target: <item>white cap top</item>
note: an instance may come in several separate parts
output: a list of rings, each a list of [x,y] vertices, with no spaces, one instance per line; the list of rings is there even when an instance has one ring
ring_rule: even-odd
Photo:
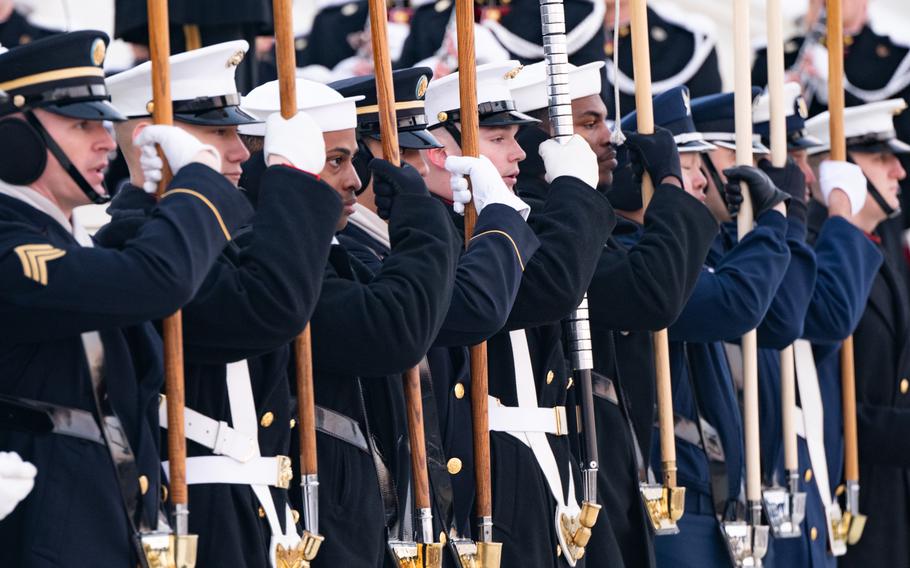
[[[356,128],[357,124],[356,102],[363,99],[363,96],[345,97],[333,89],[321,83],[297,77],[296,82],[297,110],[306,111],[312,117],[324,132],[338,131]],[[242,98],[240,109],[264,121],[271,114],[280,111],[280,97],[278,80],[261,85]],[[265,136],[265,124],[255,124],[241,125],[239,131],[243,134],[257,136]]]
[[[520,73],[508,82],[517,110],[521,112],[529,112],[548,107],[546,67],[546,61],[540,61],[524,67]],[[569,87],[571,99],[573,100],[592,95],[599,95],[601,91],[601,71],[605,62],[597,61],[578,67],[568,63],[569,75]]]
[[[249,44],[243,40],[234,40],[170,56],[171,97],[173,101],[185,101],[205,97],[215,97],[238,94],[235,78],[235,71],[249,48]],[[147,61],[135,67],[112,76],[105,80],[112,99],[112,104],[125,115],[130,118],[151,115],[149,104],[152,100],[151,62]]]
[[[511,101],[512,97],[508,84],[508,78],[524,71],[518,61],[512,60],[503,62],[481,65],[476,68],[476,82],[477,104],[489,103],[503,101]],[[425,97],[425,109],[428,121],[428,128],[443,122],[439,118],[439,113],[453,111],[461,108],[458,80],[460,74],[456,72],[441,78],[430,81]]]
[[[766,88],[753,102],[752,115],[753,123],[757,124],[770,121],[770,93]],[[788,82],[784,84],[783,91],[785,117],[791,117],[795,112],[796,99],[801,95],[801,88],[798,82]]]
[[[891,99],[857,106],[848,107],[844,109],[844,133],[848,145],[858,142],[862,139],[866,139],[870,142],[879,141],[885,142],[890,141],[896,150],[903,151],[904,144],[896,139],[893,117],[907,108],[907,103],[902,99]],[[806,126],[809,135],[816,137],[822,142],[822,146],[808,149],[808,154],[814,154],[830,151],[829,110],[808,119]]]

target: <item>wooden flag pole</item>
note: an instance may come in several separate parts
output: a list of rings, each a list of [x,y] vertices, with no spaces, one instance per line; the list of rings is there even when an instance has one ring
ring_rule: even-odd
[[[188,518],[189,514],[186,475],[186,445],[184,416],[185,402],[184,368],[181,312],[179,310],[163,320],[164,369],[168,427],[169,495],[175,518],[175,563],[180,568],[193,568],[196,560],[197,536],[189,534]],[[170,73],[169,58],[170,54],[168,9],[167,0],[147,0],[153,104],[153,120],[154,124],[173,125],[173,113],[170,86]],[[157,193],[159,197],[164,194],[172,177],[166,162]]]
[[[298,429],[300,451],[301,491],[303,501],[304,533],[301,540],[295,548],[287,549],[280,545],[276,548],[276,564],[292,566],[294,561],[299,560],[302,567],[308,567],[317,554],[324,539],[319,533],[318,490],[318,467],[316,443],[315,397],[312,358],[311,328],[308,323],[294,342],[295,368],[299,424]],[[273,0],[276,60],[277,65],[281,116],[288,121],[297,114],[298,106],[296,87],[296,59],[294,46],[292,0]]]
[[[478,531],[476,535],[478,560],[483,568],[498,568],[501,561],[502,544],[493,541],[491,470],[488,400],[488,371],[486,342],[482,342],[470,347],[471,399],[475,477],[475,515],[478,521]],[[479,116],[477,102],[477,92],[474,29],[474,2],[470,0],[456,0],[455,8],[460,102],[461,150],[463,156],[479,157]],[[473,234],[477,218],[477,212],[472,202],[465,205],[465,242],[467,246]]]
[[[652,343],[654,351],[659,432],[663,478],[663,485],[642,484],[641,490],[652,525],[658,534],[676,534],[678,530],[676,522],[684,515],[685,499],[685,488],[677,486],[677,471],[671,374],[669,358],[668,334],[666,328],[652,332]],[[646,0],[631,0],[631,27],[632,49],[637,122],[637,132],[644,134],[654,134],[654,126],[651,83],[651,70]],[[654,192],[653,180],[645,173],[642,179],[642,206],[647,209]]]
[[[430,493],[419,368],[415,367],[405,372],[403,376],[409,436],[414,495],[419,525],[417,549],[420,566],[440,566],[442,561],[442,544],[434,542]],[[369,0],[369,11],[380,126],[380,136],[384,159],[397,166],[401,165],[396,118],[394,86],[387,32],[387,8],[385,0]]]
[[[787,480],[787,488],[775,486],[767,489],[762,493],[772,530],[776,538],[795,538],[801,535],[800,525],[805,513],[806,494],[799,491],[799,473],[796,424],[796,396],[794,348],[791,344],[780,352],[781,409],[785,475]],[[768,50],[767,65],[770,112],[770,145],[772,166],[783,169],[787,163],[786,110],[784,96],[785,73],[781,5],[781,0],[767,0],[767,20]]]
[[[847,539],[848,544],[855,544],[861,538],[867,516],[859,513],[859,470],[853,337],[849,336],[842,344],[840,361],[841,366],[842,407],[844,426],[844,459],[846,490],[846,510],[844,517],[849,524]],[[845,105],[844,82],[843,0],[827,0],[827,16],[828,82],[828,98],[831,153],[830,159],[844,162],[847,158],[844,126],[844,109]]]

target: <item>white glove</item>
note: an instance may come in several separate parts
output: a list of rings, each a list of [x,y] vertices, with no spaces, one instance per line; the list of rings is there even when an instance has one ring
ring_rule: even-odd
[[[592,188],[597,188],[599,179],[599,170],[596,155],[586,140],[574,133],[564,145],[553,139],[548,140],[540,144],[538,151],[544,162],[546,173],[545,178],[548,184],[560,176],[571,176],[579,179]]]
[[[28,462],[24,462],[16,452],[0,452],[0,519],[6,518],[14,509],[32,490],[37,470],[34,465]]]
[[[284,119],[280,113],[274,113],[268,116],[266,123],[266,133],[264,141],[263,153],[267,164],[271,156],[280,156],[288,160],[293,167],[317,175],[325,168],[326,150],[322,131],[318,124],[305,112],[298,112],[294,117],[288,120]]]
[[[473,201],[479,215],[486,206],[492,203],[499,203],[511,207],[526,220],[530,212],[530,207],[508,188],[494,165],[484,156],[477,157],[448,156],[445,165],[446,170],[453,174],[450,183],[453,190],[453,199],[456,203],[454,209],[458,213],[463,214],[463,204],[471,200],[465,200],[465,194],[471,197],[471,192],[467,190],[467,180],[462,176],[468,176],[473,193]]]
[[[192,135],[178,127],[165,125],[149,125],[140,131],[134,139],[134,145],[141,149],[140,163],[145,177],[144,189],[148,192],[154,192],[156,183],[161,180],[161,171],[163,165],[157,155],[155,145],[160,145],[172,171],[175,175],[186,165],[197,162],[202,163],[217,171],[221,171],[221,156],[213,146],[204,144]]]
[[[851,215],[856,215],[864,206],[868,192],[867,187],[867,181],[860,166],[844,161],[824,160],[820,166],[819,185],[827,205],[832,192],[836,189],[842,190],[848,197],[851,207]]]

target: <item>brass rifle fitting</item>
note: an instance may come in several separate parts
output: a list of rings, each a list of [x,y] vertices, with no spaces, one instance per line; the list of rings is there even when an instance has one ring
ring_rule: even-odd
[[[177,568],[194,568],[196,563],[198,542],[198,535],[187,534],[189,535],[176,535],[176,542],[175,557]]]
[[[502,543],[492,542],[476,542],[477,549],[476,556],[477,563],[475,568],[500,568],[502,551]]]

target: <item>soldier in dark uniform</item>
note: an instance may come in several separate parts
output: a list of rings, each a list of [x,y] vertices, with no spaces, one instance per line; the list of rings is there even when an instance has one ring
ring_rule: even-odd
[[[519,286],[524,265],[537,249],[538,240],[523,219],[530,209],[506,188],[504,183],[492,184],[493,193],[479,185],[475,201],[480,212],[474,233],[479,237],[461,254],[456,272],[454,292],[448,314],[426,359],[428,372],[422,377],[424,389],[436,394],[424,408],[437,532],[470,536],[474,477],[470,403],[470,372],[467,346],[481,342],[501,329],[510,311]],[[445,149],[427,129],[422,101],[430,71],[427,67],[395,71],[394,76],[401,157],[426,177],[430,168],[441,169],[437,162],[444,163]],[[375,269],[388,254],[389,241],[386,226],[376,213],[371,186],[357,205],[339,239],[353,255]],[[364,168],[372,156],[381,154],[375,79],[364,77],[337,82],[332,85],[344,95],[364,95],[357,103],[360,148],[354,162]],[[434,176],[430,191],[436,197],[452,191],[451,182],[444,175]],[[481,138],[481,153],[495,157],[504,149]],[[481,129],[494,128],[486,125],[492,119],[507,125],[502,116],[491,117],[481,112]],[[456,225],[461,227],[461,218],[450,210]],[[372,182],[368,175],[362,182],[368,185]]]
[[[156,142],[163,150],[176,176],[148,222],[120,251],[95,247],[83,228],[70,219],[73,206],[104,201],[103,170],[114,143],[101,124],[102,120],[122,121],[124,117],[109,104],[102,68],[108,38],[101,32],[83,31],[48,38],[0,55],[0,88],[5,92],[0,127],[8,144],[0,170],[0,238],[2,335],[2,392],[5,405],[0,449],[16,451],[38,468],[35,490],[12,515],[0,523],[0,537],[6,566],[124,566],[138,563],[136,533],[168,528],[158,522],[161,492],[158,447],[158,400],[163,374],[160,340],[148,321],[169,315],[188,301],[242,220],[243,199],[218,172],[222,161],[216,150],[171,127],[156,127],[136,139],[152,153]]]
[[[652,81],[655,95],[674,87],[687,86],[693,98],[719,92],[722,87],[712,21],[691,13],[683,14],[667,5],[648,7],[647,13],[649,32]],[[630,9],[628,0],[608,0],[606,13],[602,15],[604,30],[575,53],[574,63],[605,59],[605,81],[602,96],[611,109],[614,104],[614,84],[618,84],[621,114],[625,115],[635,110],[630,24]],[[620,8],[619,45],[613,43],[613,10]],[[613,63],[613,55],[618,49],[618,70]],[[588,8],[596,11],[598,3],[594,3],[594,8]]]
[[[267,157],[257,156],[267,167],[258,188],[256,213],[248,206],[245,212],[246,228],[238,232],[183,313],[188,445],[187,475],[193,512],[190,518],[191,531],[201,536],[197,560],[203,565],[274,566],[276,545],[293,548],[298,538],[295,513],[288,508],[287,485],[278,481],[284,456],[289,455],[293,418],[287,375],[290,342],[303,328],[314,308],[321,284],[321,275],[342,204],[332,188],[303,171],[320,172],[325,160],[321,129],[305,113],[289,121],[268,117]],[[236,185],[241,162],[250,156],[236,134],[238,125],[256,121],[239,109],[233,70],[238,66],[224,64],[245,48],[245,41],[236,41],[173,56],[171,63],[177,124],[216,146],[225,157],[224,177]],[[151,95],[150,65],[145,64],[109,79],[113,99],[133,118],[116,130],[132,170],[131,183],[121,190],[110,209],[114,220],[99,233],[99,239],[110,245],[127,241],[146,218],[150,203],[143,191],[138,152],[129,142],[131,132],[147,123],[143,102]],[[267,475],[259,478],[247,472],[256,462]],[[181,78],[196,77],[194,83]]]
[[[43,38],[60,32],[48,29],[37,26],[29,22],[27,18],[18,12],[15,8],[13,0],[2,0],[0,4],[0,45],[8,49],[29,43],[34,40]]]
[[[356,54],[356,42],[352,42],[352,35],[360,34],[364,31],[368,18],[368,2],[364,0],[319,0],[319,11],[314,18],[310,33],[297,41],[297,67],[306,67],[312,65],[320,65],[330,70],[343,60]]]
[[[606,121],[607,111],[600,97],[600,62],[569,69],[569,79],[576,130],[603,159],[599,183],[611,187],[607,194],[620,216],[613,234],[601,256],[589,290],[589,302],[594,348],[598,439],[601,461],[598,489],[606,508],[595,526],[586,557],[594,564],[645,566],[653,563],[651,532],[638,495],[639,469],[646,467],[647,452],[636,461],[637,446],[647,447],[653,422],[654,394],[653,355],[649,330],[669,326],[684,304],[716,231],[716,223],[703,205],[672,186],[673,176],[668,179],[669,185],[659,185],[646,221],[643,217],[640,191],[631,185],[631,175],[611,180],[615,162]],[[528,66],[512,81],[517,107],[541,118],[546,119],[546,78],[542,62]],[[663,96],[654,102],[659,124],[684,123],[688,107],[679,90],[674,100]],[[659,157],[649,148],[647,164],[668,164],[676,150],[670,134],[663,133],[663,151],[671,155]],[[521,139],[529,140],[527,131]]]
[[[403,430],[401,373],[415,366],[428,351],[448,311],[460,245],[443,206],[430,196],[419,173],[411,166],[397,168],[380,158],[369,162],[379,213],[389,218],[390,253],[374,273],[339,243],[332,247],[325,271],[322,291],[312,320],[320,482],[320,531],[327,537],[313,566],[383,566],[388,538],[401,538],[400,526],[409,524],[410,511],[399,506],[397,491],[407,494],[407,487],[397,487],[393,475],[407,467],[407,433]],[[358,149],[355,97],[345,97],[324,85],[298,78],[298,93],[304,93],[302,109],[329,122],[323,125],[327,151],[326,168],[319,174],[343,196],[345,214],[336,228],[343,231],[354,206],[361,183],[352,160]],[[276,82],[254,89],[243,106],[258,113],[277,111],[279,100]]]
[[[169,9],[171,52],[178,53],[242,38],[253,46],[258,35],[272,35],[272,22],[271,3],[267,0],[232,0],[228,10],[221,0],[169,0]],[[115,0],[114,37],[136,44],[148,45],[148,8],[145,0]],[[237,71],[237,82],[240,91],[246,93],[259,84],[257,58],[252,56],[243,60]]]
[[[494,541],[503,542],[503,566],[563,566],[576,561],[576,550],[563,530],[553,522],[556,509],[578,515],[577,490],[581,487],[577,465],[572,457],[562,420],[571,379],[564,360],[560,320],[576,308],[590,280],[597,258],[613,224],[612,212],[604,197],[594,189],[598,184],[597,157],[581,137],[573,137],[566,147],[551,140],[540,145],[551,185],[548,194],[531,202],[531,214],[528,221],[542,245],[526,265],[519,292],[504,329],[488,340],[491,406],[490,410]],[[427,97],[427,113],[433,134],[454,153],[460,146],[457,75],[432,82]],[[516,111],[508,86],[494,80],[519,73],[516,62],[478,67],[478,85],[486,85],[481,99],[490,112],[505,116]],[[513,144],[516,134],[514,126],[484,131],[491,141],[513,149],[494,164],[505,184],[515,186],[525,152]],[[529,420],[535,423],[535,432],[526,431]]]
[[[867,182],[868,197],[854,216],[854,221],[881,250],[884,260],[873,282],[865,310],[854,332],[854,344],[859,442],[860,482],[859,509],[869,515],[861,541],[847,549],[847,553],[838,563],[843,566],[900,565],[910,562],[910,548],[904,536],[910,529],[910,479],[904,433],[910,429],[910,394],[910,334],[907,329],[908,315],[908,286],[901,261],[885,251],[880,227],[891,211],[899,209],[899,182],[907,176],[896,155],[910,153],[910,146],[895,138],[891,118],[906,107],[902,100],[890,100],[846,109],[844,119],[849,159],[861,168]],[[823,169],[820,178],[828,177]]]
[[[732,164],[732,150],[720,146],[704,156],[704,162],[725,171],[725,179],[716,170],[706,178],[709,183],[703,187],[704,198],[720,221],[727,222],[737,213],[736,192],[741,181],[746,181],[755,208],[756,228],[739,242],[731,238],[729,225],[716,239],[693,292],[680,316],[669,328],[671,368],[680,484],[686,487],[685,514],[679,522],[680,534],[658,538],[655,543],[658,566],[729,566],[731,561],[719,525],[727,507],[739,501],[744,472],[742,420],[730,368],[722,343],[757,327],[773,299],[790,259],[786,243],[785,194],[777,188],[758,170],[749,166],[726,168],[726,163]],[[730,144],[726,139],[734,130],[732,93],[692,101],[692,113],[696,128],[715,146]],[[716,199],[725,209],[712,205],[711,192],[718,193]],[[652,452],[652,464],[661,462],[656,447]]]
[[[404,43],[401,55],[395,63],[396,67],[410,67],[435,55],[440,48],[452,17],[454,0],[411,0],[409,4],[413,11],[410,21],[410,32]]]

